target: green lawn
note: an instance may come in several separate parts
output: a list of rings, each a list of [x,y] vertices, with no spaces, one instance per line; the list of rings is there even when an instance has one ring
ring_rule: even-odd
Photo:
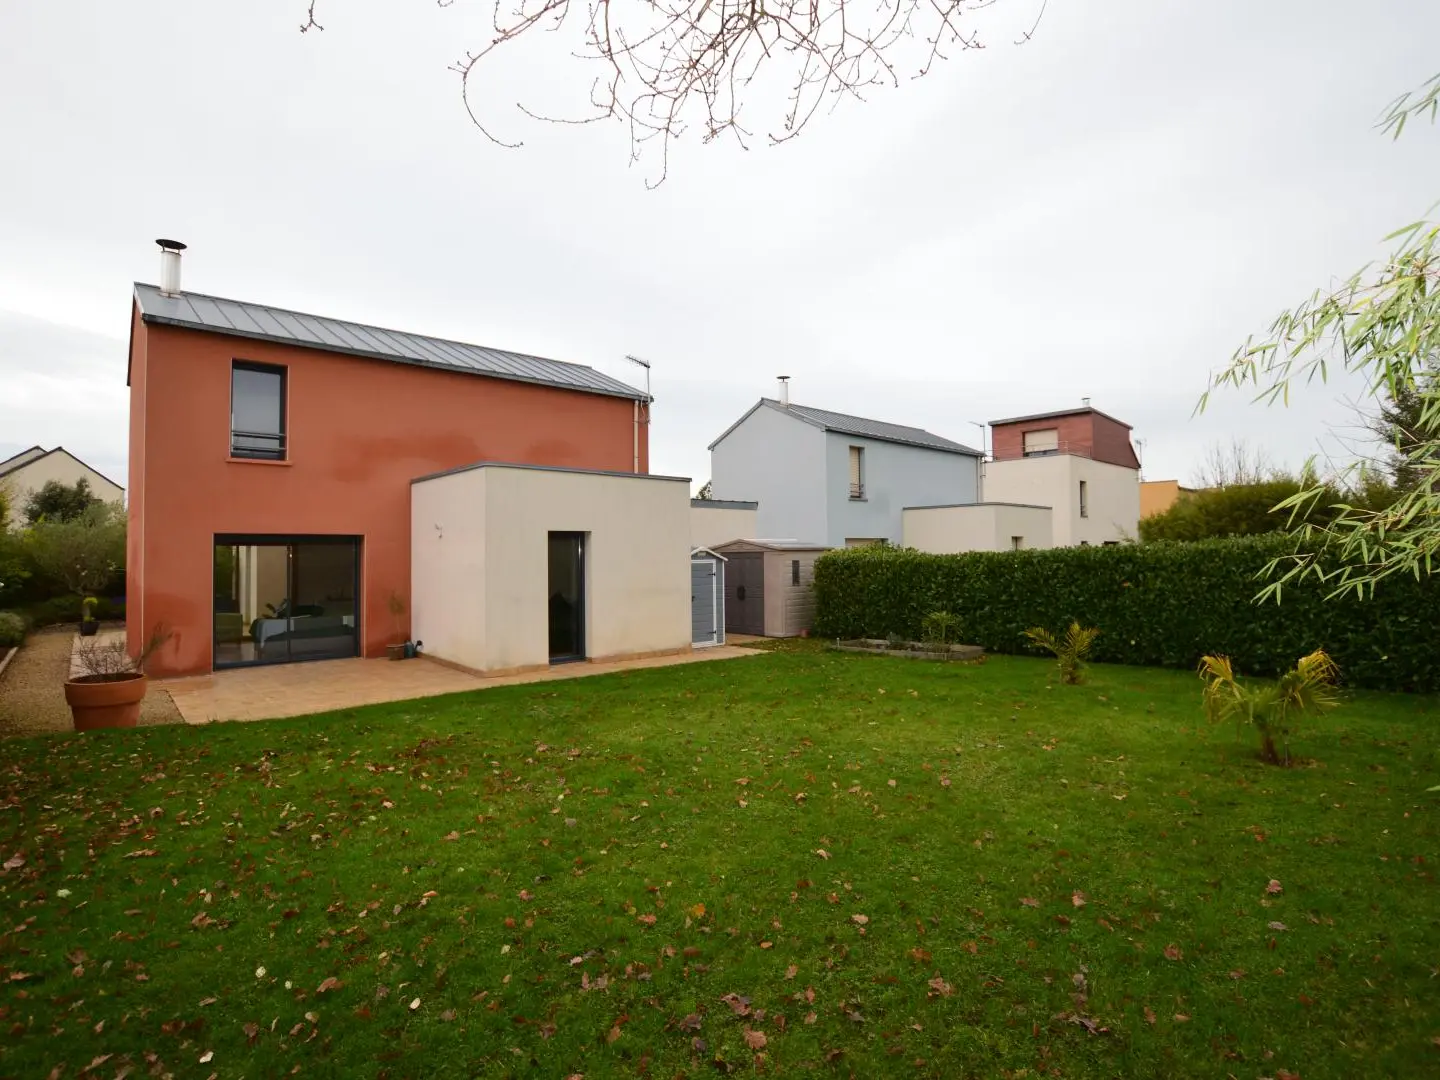
[[[1436,1075],[1440,1065],[1440,899],[1436,887],[1439,702],[1415,697],[1356,695],[1296,747],[1308,763],[1288,771],[1262,766],[1233,732],[1202,723],[1198,679],[1186,673],[1098,667],[1085,687],[1052,686],[1049,663],[1001,656],[974,666],[782,651],[769,656],[485,692],[263,724],[157,729],[0,743],[0,982],[0,1076],[242,1076],[703,1076],[731,1074],[964,1077],[1359,1077]]]

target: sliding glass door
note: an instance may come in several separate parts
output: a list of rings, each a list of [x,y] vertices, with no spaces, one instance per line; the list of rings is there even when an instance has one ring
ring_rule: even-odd
[[[359,655],[359,539],[351,537],[286,537],[221,535],[214,540],[213,658],[215,667],[349,657]]]

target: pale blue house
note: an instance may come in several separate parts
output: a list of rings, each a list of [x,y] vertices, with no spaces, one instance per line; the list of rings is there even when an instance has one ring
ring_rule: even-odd
[[[781,400],[763,398],[709,446],[712,462],[711,497],[759,501],[756,526],[761,538],[815,541],[837,548],[886,540],[897,545],[903,542],[902,510],[907,507],[966,505],[978,501],[983,455],[980,451],[920,429],[790,403],[783,382]]]

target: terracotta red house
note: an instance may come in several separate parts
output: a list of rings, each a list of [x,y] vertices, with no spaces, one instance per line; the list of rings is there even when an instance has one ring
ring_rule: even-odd
[[[133,653],[158,623],[174,635],[149,666],[160,677],[200,673],[224,666],[350,656],[375,657],[411,633],[412,480],[484,462],[596,471],[648,479],[647,394],[585,366],[180,290],[179,245],[163,241],[162,287],[135,284],[129,355],[130,419],[128,578],[128,638]],[[581,550],[586,524],[549,536],[550,582]],[[675,505],[682,525],[688,512],[688,489],[676,484]],[[542,576],[546,533],[537,538]],[[675,574],[689,574],[680,552]],[[567,611],[583,608],[577,593]]]

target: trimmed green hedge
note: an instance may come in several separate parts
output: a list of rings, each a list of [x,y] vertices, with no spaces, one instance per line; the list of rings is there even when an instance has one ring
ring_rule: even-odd
[[[1098,662],[1192,668],[1205,653],[1227,654],[1247,674],[1277,675],[1319,645],[1331,652],[1347,685],[1419,692],[1440,691],[1440,581],[1395,577],[1382,583],[1372,600],[1324,600],[1324,591],[1312,585],[1285,589],[1283,604],[1255,603],[1261,569],[1272,558],[1293,549],[1293,541],[1282,535],[1181,543],[1154,543],[1032,551],[935,555],[904,549],[867,548],[827,552],[815,564],[816,634],[828,638],[883,637],[891,633],[916,638],[926,614],[945,609],[961,618],[961,640],[1000,654],[1032,652],[1021,633],[1034,625],[1059,630],[1073,619],[1102,629],[1092,656]]]

